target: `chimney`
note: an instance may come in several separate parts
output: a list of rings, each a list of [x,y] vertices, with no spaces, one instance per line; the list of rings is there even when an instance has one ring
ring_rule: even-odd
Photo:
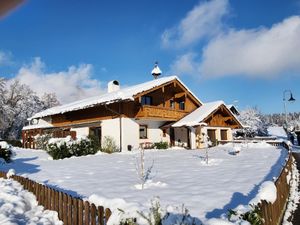
[[[108,84],[108,93],[115,92],[113,91],[118,91],[120,89],[120,85],[118,81],[116,80],[112,80],[114,81],[110,81]]]
[[[154,78],[155,79],[156,79],[160,76],[162,72],[158,66],[158,62],[155,62],[155,64],[154,68],[151,73],[152,73],[152,74]]]

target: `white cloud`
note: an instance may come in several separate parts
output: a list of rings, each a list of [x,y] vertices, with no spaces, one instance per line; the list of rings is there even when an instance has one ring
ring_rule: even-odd
[[[175,61],[171,64],[171,73],[174,73],[179,75],[184,74],[190,74],[190,75],[199,73],[198,72],[197,69],[197,62],[196,60],[197,54],[192,52],[190,52],[178,57],[177,57]]]
[[[91,78],[92,70],[92,65],[88,64],[82,64],[78,66],[71,66],[65,71],[50,73],[45,72],[45,65],[39,58],[35,58],[33,62],[29,65],[25,65],[21,67],[17,74],[15,78],[20,80],[20,82],[29,85],[37,94],[41,95],[45,93],[56,93],[57,96],[61,103],[66,103],[85,98],[90,96],[94,96],[103,93],[100,82],[96,80]]]
[[[217,33],[221,30],[222,26],[222,19],[228,12],[228,0],[213,0],[211,1],[201,2],[190,11],[189,11],[184,19],[182,19],[178,25],[172,28],[168,29],[163,32],[162,39],[162,45],[165,47],[184,47],[194,43],[206,37],[210,37]]]
[[[9,52],[0,51],[0,66],[3,66],[12,64],[12,54]]]
[[[288,73],[292,74],[300,71],[300,16],[295,16],[286,19],[280,23],[273,25],[270,29],[262,28],[247,30],[233,30],[225,34],[222,34],[208,43],[203,52],[202,61],[198,63],[201,65],[197,69],[199,73],[208,76],[243,75],[247,75],[253,77],[265,77],[269,78],[283,74]]]
[[[237,30],[233,29],[221,32],[209,41],[198,54],[188,52],[176,58],[171,67],[173,73],[194,75],[209,78],[214,77],[231,76],[236,75],[263,78],[270,78],[277,77],[281,75],[294,75],[300,73],[300,16],[292,16],[276,24],[269,28],[264,27],[260,27],[256,29],[247,29]]]

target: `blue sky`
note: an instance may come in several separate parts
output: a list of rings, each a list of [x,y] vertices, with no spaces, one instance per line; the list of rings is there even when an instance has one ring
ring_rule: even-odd
[[[176,74],[203,102],[221,99],[230,104],[237,100],[239,109],[255,106],[264,113],[283,112],[283,90],[290,89],[297,101],[288,105],[288,111],[300,111],[300,1],[292,0],[222,0],[200,1],[191,0],[179,1],[151,1],[141,0],[119,1],[47,0],[39,1],[29,0],[22,6],[0,20],[0,75],[9,78],[17,78],[29,85],[38,93],[55,91],[63,103],[92,95],[104,93],[107,81],[118,79],[123,87],[152,79],[150,72],[156,59],[164,75]]]

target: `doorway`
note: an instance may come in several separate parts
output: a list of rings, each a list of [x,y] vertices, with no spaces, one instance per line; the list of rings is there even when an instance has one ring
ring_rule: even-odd
[[[212,143],[213,147],[214,146],[217,144],[216,133],[216,129],[207,129],[207,134],[209,138]]]

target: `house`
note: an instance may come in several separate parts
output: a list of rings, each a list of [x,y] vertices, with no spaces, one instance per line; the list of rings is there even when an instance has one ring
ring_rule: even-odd
[[[23,144],[25,148],[35,148],[35,141],[34,137],[38,134],[52,133],[54,137],[63,137],[70,135],[74,138],[82,136],[94,135],[101,143],[107,135],[114,139],[121,151],[125,151],[134,148],[142,147],[144,144],[165,141],[173,145],[178,145],[189,148],[200,147],[202,146],[198,140],[202,132],[208,132],[212,138],[218,139],[220,135],[216,133],[214,138],[211,128],[203,128],[204,122],[210,127],[219,127],[214,130],[221,130],[221,140],[228,140],[232,139],[231,128],[239,128],[241,125],[233,114],[225,107],[224,103],[216,104],[203,104],[188,88],[177,76],[169,76],[156,79],[140,84],[124,88],[121,88],[119,82],[115,80],[108,83],[108,92],[102,95],[89,98],[63,105],[51,108],[38,113],[28,119],[29,125],[24,127],[22,131]],[[189,123],[190,118],[198,117],[193,125]],[[227,131],[226,136],[222,129]],[[204,112],[208,112],[207,116]]]
[[[205,103],[197,109],[181,119],[172,125],[173,128],[178,129],[185,129],[189,130],[189,135],[184,138],[190,145],[191,149],[206,147],[205,139],[205,135],[207,135],[210,141],[215,145],[219,142],[232,141],[232,129],[242,128],[242,124],[240,122],[232,112],[225,104],[223,101],[214,101],[216,102]]]

